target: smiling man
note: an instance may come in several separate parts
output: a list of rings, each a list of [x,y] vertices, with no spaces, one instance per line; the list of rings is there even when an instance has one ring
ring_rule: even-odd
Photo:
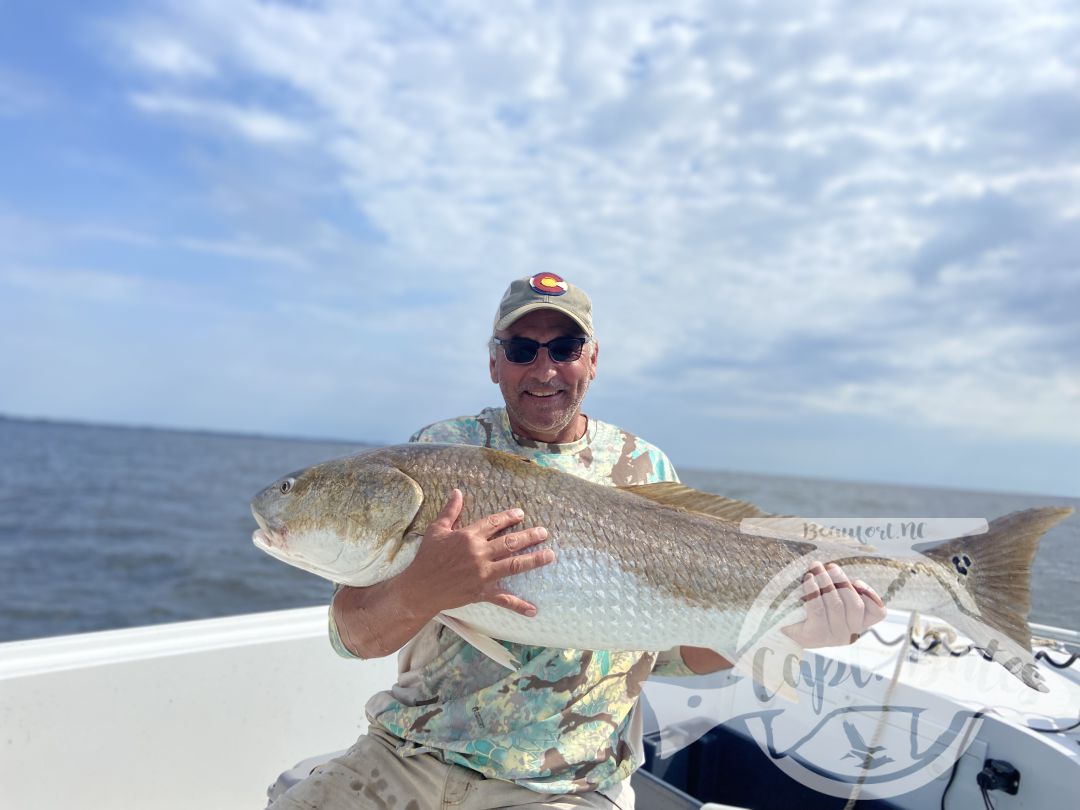
[[[664,651],[587,651],[544,648],[503,642],[521,665],[509,672],[434,619],[442,611],[483,600],[531,617],[537,608],[502,588],[504,579],[555,561],[552,550],[525,551],[548,537],[543,527],[514,531],[524,514],[513,506],[464,527],[457,524],[465,496],[455,489],[437,519],[427,528],[414,561],[397,577],[367,588],[339,587],[330,608],[331,641],[341,656],[375,658],[400,650],[398,683],[367,702],[368,731],[347,754],[325,765],[278,800],[274,808],[474,809],[497,807],[633,807],[629,777],[643,760],[638,696],[650,673],[689,676],[731,666],[712,650],[685,647]],[[679,480],[669,460],[660,449],[625,430],[586,416],[581,405],[598,368],[599,347],[594,336],[591,303],[585,292],[551,272],[513,281],[499,304],[489,345],[489,376],[499,387],[506,405],[431,425],[414,434],[412,441],[479,445],[509,452],[604,485],[630,485]],[[821,598],[807,602],[807,621],[789,630],[805,647],[844,643],[882,616],[880,600],[861,583],[849,583],[840,570],[815,567],[807,593],[820,589]]]
[[[500,385],[510,425],[515,434],[555,445],[575,441],[586,433],[587,418],[579,409],[597,368],[598,345],[586,334],[574,334],[584,330],[567,316],[550,309],[529,312],[504,329],[497,330],[492,342],[490,369],[492,381]],[[541,348],[546,350],[547,361],[515,362],[510,357],[527,358],[536,356]],[[584,362],[559,362],[551,356],[568,358],[584,350],[587,356]]]

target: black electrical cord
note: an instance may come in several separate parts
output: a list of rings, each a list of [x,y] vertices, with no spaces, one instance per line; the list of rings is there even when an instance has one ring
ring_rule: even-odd
[[[945,810],[945,803],[946,797],[955,779],[962,756],[962,754],[955,759],[950,776],[941,796],[940,806],[940,810]],[[978,711],[972,715],[971,722],[967,730],[974,728],[974,722],[985,715],[985,711]],[[965,749],[968,741],[965,733],[965,738],[961,744],[961,750]]]
[[[920,652],[929,652],[934,650],[939,646],[944,648],[952,657],[961,657],[971,652],[974,646],[970,645],[962,649],[954,649],[946,642],[935,638],[928,641],[925,645],[921,645],[913,639],[910,640],[912,647]],[[875,629],[872,628],[868,631],[875,636],[881,643],[887,646],[894,646],[900,643],[904,640],[903,636],[898,637],[890,641],[883,638]]]
[[[948,643],[935,638],[930,641],[925,645],[920,645],[912,639],[912,647],[921,652],[929,652],[940,646],[947,650],[954,657],[965,655],[974,649],[978,649],[984,658],[989,660],[988,654],[980,648],[970,645],[961,649],[954,649]],[[1041,660],[1058,669],[1068,669],[1080,659],[1080,654],[1070,654],[1065,661],[1056,661],[1045,651],[1041,650],[1035,653],[1035,658]],[[887,646],[894,646],[904,640],[903,636],[890,640],[884,639],[876,629],[872,628],[868,631],[875,636],[879,642]]]
[[[1044,651],[1040,651],[1035,654],[1036,659],[1040,659],[1045,661],[1052,666],[1059,669],[1065,669],[1069,668],[1080,658],[1080,654],[1072,654],[1065,662],[1058,662],[1053,659]]]
[[[1033,731],[1044,733],[1065,733],[1080,728],[1080,719],[1077,722],[1069,726],[1062,728],[1039,728],[1028,725],[1027,728]]]
[[[945,801],[949,790],[954,781],[960,762],[960,756],[955,761],[948,781],[941,796],[940,806],[940,810],[945,810]]]
[[[921,652],[929,652],[941,646],[953,657],[960,657],[968,654],[974,650],[978,651],[984,660],[992,662],[993,658],[983,649],[974,645],[969,645],[965,648],[957,650],[952,648],[948,643],[938,639],[933,639],[924,646],[919,644],[913,638],[909,640],[913,648]],[[1045,651],[1040,651],[1035,654],[1036,660],[1043,660],[1053,667],[1060,669],[1066,669],[1070,667],[1080,658],[1080,654],[1073,654],[1063,662],[1054,661]],[[1065,733],[1080,728],[1080,719],[1075,723],[1065,728],[1038,728],[1027,724],[1026,728],[1041,733]],[[875,636],[879,642],[887,646],[894,646],[904,641],[904,636],[900,636],[890,641],[883,638],[873,627],[868,631]],[[946,794],[952,779],[945,789]],[[942,800],[944,804],[944,793]]]
[[[870,627],[869,632],[873,635],[883,644],[887,646],[894,646],[902,641],[905,637],[901,636],[891,641],[886,640],[880,635],[876,629]]]

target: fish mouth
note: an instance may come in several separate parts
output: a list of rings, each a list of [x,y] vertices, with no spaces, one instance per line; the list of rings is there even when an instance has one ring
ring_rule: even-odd
[[[279,552],[287,550],[287,530],[277,531],[270,527],[265,518],[252,507],[252,513],[259,526],[252,534],[252,542],[262,550],[270,552]]]
[[[260,549],[275,558],[333,581],[337,581],[337,573],[332,566],[344,551],[344,545],[339,549],[336,557],[328,561],[309,558],[304,552],[302,542],[300,548],[290,548],[288,528],[274,529],[269,522],[252,507],[252,513],[259,526],[252,534],[252,542]]]

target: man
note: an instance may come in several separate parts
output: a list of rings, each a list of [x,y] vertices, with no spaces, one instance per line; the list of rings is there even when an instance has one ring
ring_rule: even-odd
[[[334,808],[359,807],[404,810],[450,807],[633,807],[629,776],[642,760],[638,695],[648,674],[689,675],[714,671],[731,665],[712,650],[683,647],[667,651],[607,652],[563,650],[507,644],[522,666],[512,672],[489,659],[433,618],[441,611],[482,600],[531,617],[537,608],[502,587],[513,575],[554,562],[552,550],[523,551],[547,539],[544,527],[513,531],[524,515],[514,507],[466,526],[457,526],[464,495],[455,489],[437,519],[428,527],[414,561],[398,577],[367,588],[339,587],[331,606],[331,641],[342,656],[381,657],[400,649],[398,684],[368,701],[369,732],[350,751],[289,791],[275,807]],[[411,440],[474,444],[507,451],[599,483],[621,485],[679,480],[669,460],[659,449],[640,438],[584,414],[581,403],[597,370],[599,348],[594,335],[589,298],[583,291],[550,272],[512,282],[497,309],[489,355],[490,379],[499,386],[506,406],[427,426]],[[880,600],[862,583],[849,583],[841,570],[815,564],[807,581],[808,607],[808,620],[785,630],[807,647],[844,643],[884,615]]]

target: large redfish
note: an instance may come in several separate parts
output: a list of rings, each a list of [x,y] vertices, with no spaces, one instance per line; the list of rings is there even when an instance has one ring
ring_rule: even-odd
[[[757,508],[670,483],[621,488],[602,486],[504,453],[471,446],[411,444],[382,448],[319,464],[275,482],[256,497],[251,506],[260,527],[253,535],[255,544],[276,558],[337,583],[366,587],[396,575],[412,562],[423,532],[456,486],[466,494],[462,525],[511,507],[523,508],[526,520],[513,530],[544,525],[557,562],[510,578],[503,586],[538,607],[533,619],[483,602],[448,611],[450,624],[471,640],[485,637],[558,648],[613,650],[665,650],[683,644],[713,649],[775,691],[790,694],[791,655],[801,652],[778,628],[803,618],[801,579],[812,559],[836,561],[852,579],[864,579],[890,607],[930,613],[953,624],[1028,686],[1046,691],[1031,654],[1028,624],[1030,569],[1040,536],[1073,511],[1067,508],[1036,508],[994,519],[987,533],[945,541],[916,555],[888,556],[857,544],[759,536],[740,531],[738,519],[762,514]]]

